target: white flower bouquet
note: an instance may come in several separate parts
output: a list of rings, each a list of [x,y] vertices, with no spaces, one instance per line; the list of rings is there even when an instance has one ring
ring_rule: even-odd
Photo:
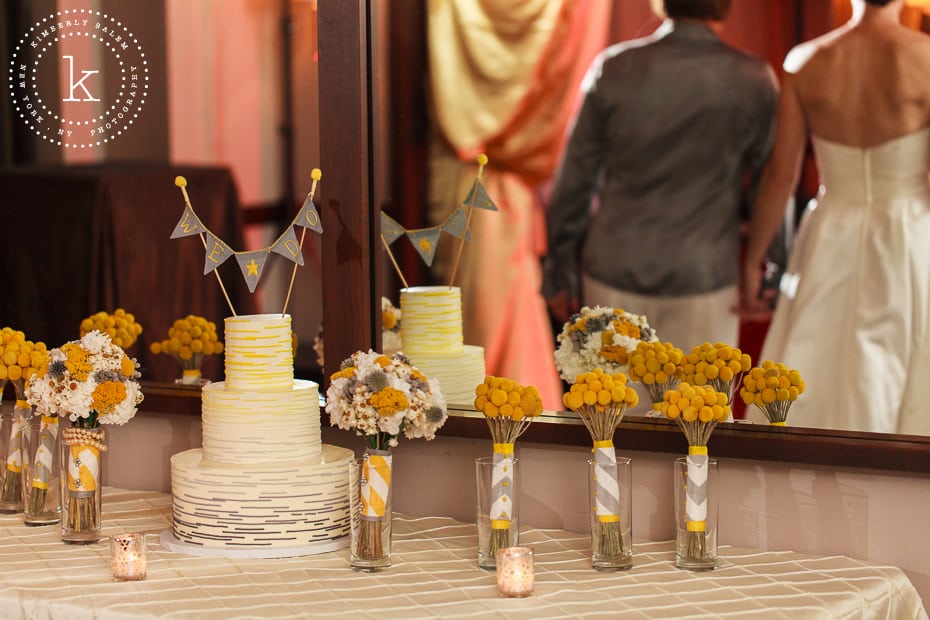
[[[600,367],[606,374],[627,373],[629,368],[629,355],[636,347],[639,342],[657,342],[655,331],[649,326],[645,316],[632,314],[621,309],[597,306],[592,308],[586,306],[566,323],[557,338],[559,345],[555,353],[556,365],[563,380],[573,383],[578,375]]]

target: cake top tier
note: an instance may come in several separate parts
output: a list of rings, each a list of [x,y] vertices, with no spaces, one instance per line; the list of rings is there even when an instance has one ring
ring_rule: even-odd
[[[236,391],[258,391],[291,390],[293,386],[293,362],[291,320],[290,315],[272,314],[230,316],[225,319],[225,389]]]
[[[401,331],[402,349],[406,354],[414,356],[418,353],[453,353],[461,350],[463,346],[461,292],[458,287],[442,286],[425,286],[400,289],[400,301],[403,326]]]

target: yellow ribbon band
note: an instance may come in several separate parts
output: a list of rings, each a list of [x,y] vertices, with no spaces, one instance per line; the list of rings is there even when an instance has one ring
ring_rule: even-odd
[[[20,466],[13,465],[7,464],[7,470],[10,472],[16,473],[20,473],[22,471],[22,467]]]
[[[609,448],[614,447],[612,440],[607,440],[594,441],[594,449],[601,448]]]
[[[19,409],[28,409],[29,405],[28,401],[19,399],[17,399],[16,402],[15,407]]]
[[[598,518],[599,522],[606,523],[619,523],[620,519],[619,515],[599,515]]]
[[[787,426],[787,422],[785,421],[778,421],[774,422],[771,422],[770,426]]]
[[[497,530],[506,530],[510,529],[511,524],[511,520],[493,519],[491,521],[491,528]]]
[[[512,455],[514,452],[514,443],[493,443],[493,452],[496,453],[506,455]]]
[[[688,532],[706,532],[706,521],[688,521],[686,524],[686,528]]]
[[[689,446],[688,451],[688,455],[708,455],[708,450],[706,446]]]
[[[46,425],[57,424],[59,423],[57,416],[52,416],[42,415],[41,418],[42,423],[45,423]]]
[[[33,481],[32,483],[32,487],[35,488],[43,489],[47,490],[49,488],[49,484],[46,482]]]

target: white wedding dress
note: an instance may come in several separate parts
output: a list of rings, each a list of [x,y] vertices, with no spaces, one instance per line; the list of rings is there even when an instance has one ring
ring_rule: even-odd
[[[788,417],[789,425],[893,433],[930,434],[930,203],[928,164],[930,157],[930,130],[925,128],[866,149],[812,138],[822,182],[815,206],[804,215],[790,259],[775,312],[762,352],[762,357],[799,369],[808,389],[792,406]]]

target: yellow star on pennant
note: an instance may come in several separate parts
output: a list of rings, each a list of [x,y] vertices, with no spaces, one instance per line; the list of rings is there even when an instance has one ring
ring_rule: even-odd
[[[420,239],[419,244],[421,249],[427,252],[432,252],[432,243],[425,237]]]
[[[247,276],[258,276],[258,264],[253,259],[246,265],[247,271]]]

